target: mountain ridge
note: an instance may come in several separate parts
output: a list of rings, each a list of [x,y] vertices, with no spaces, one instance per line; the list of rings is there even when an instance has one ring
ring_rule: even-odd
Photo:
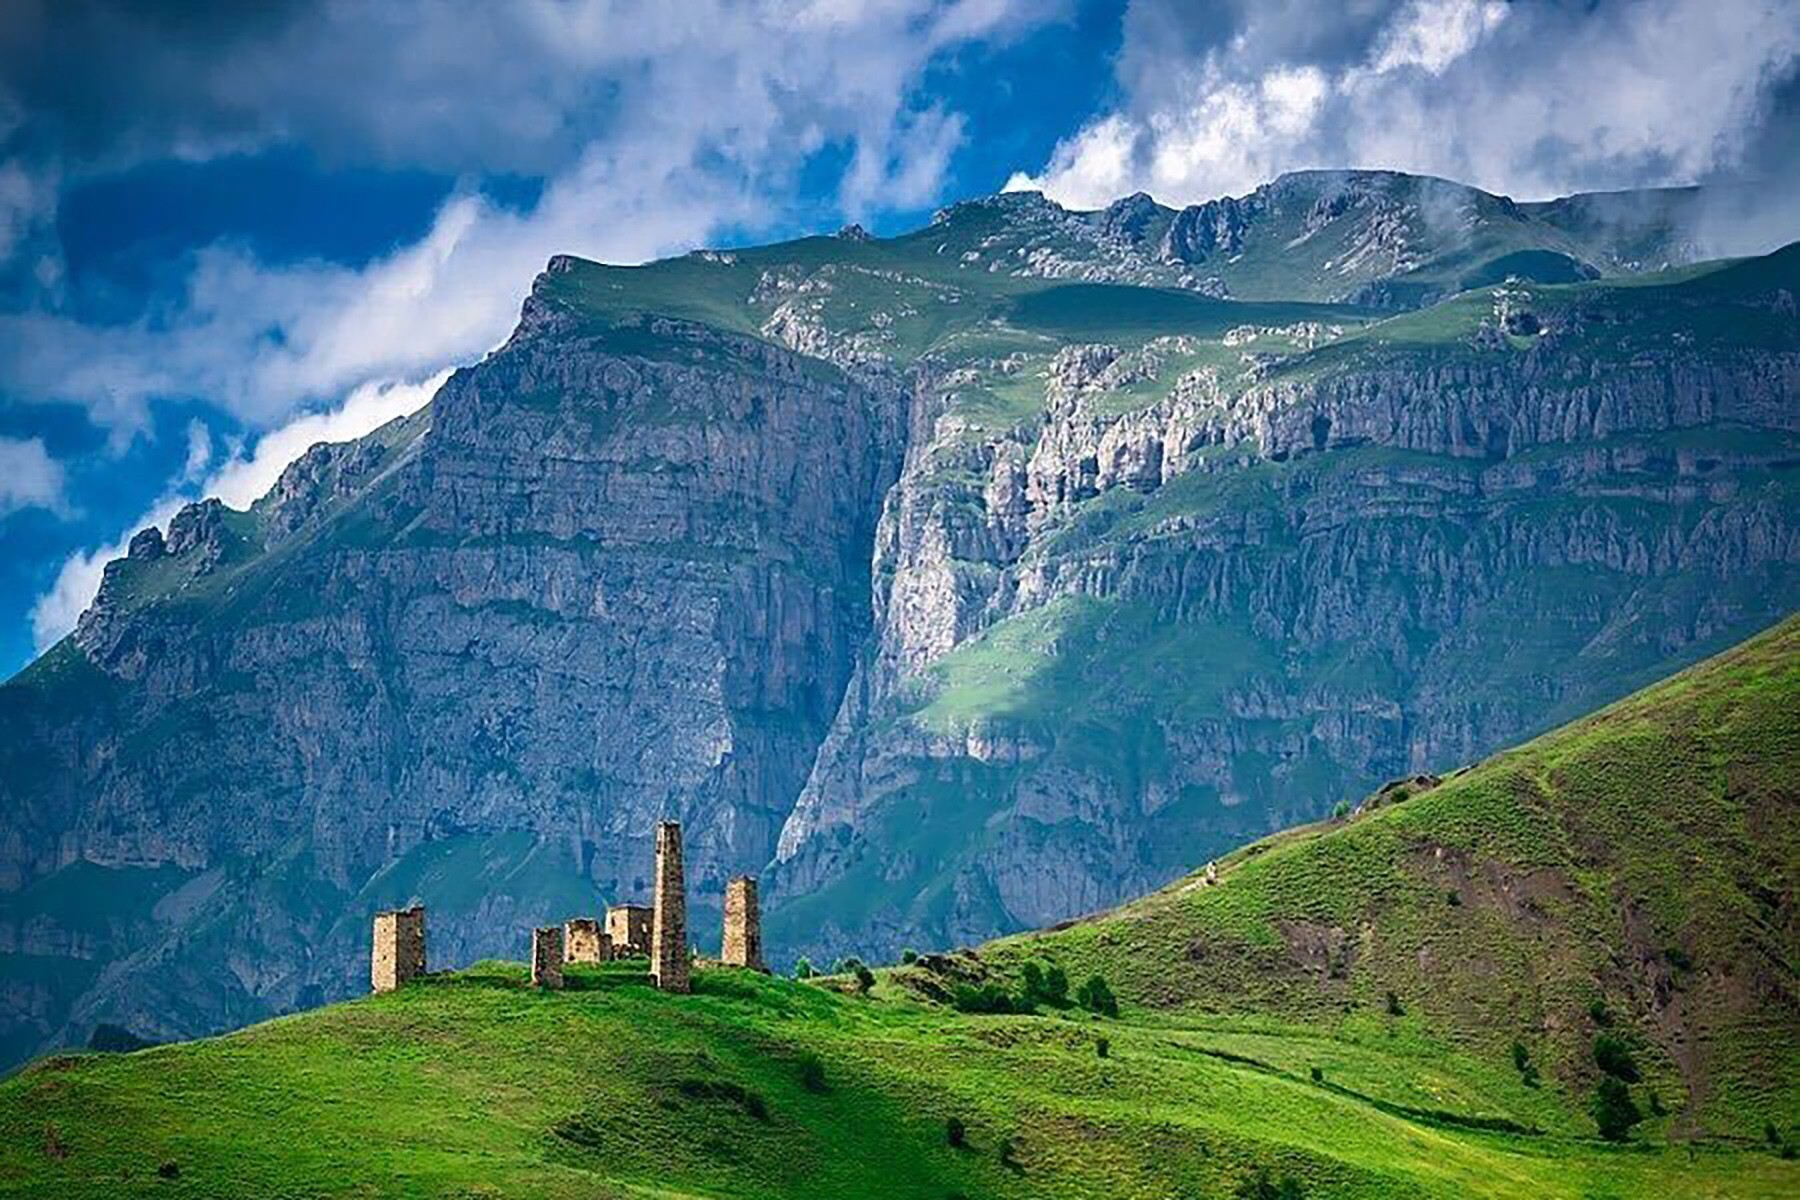
[[[172,1037],[348,993],[366,910],[419,897],[438,905],[446,945],[473,959],[577,896],[635,899],[646,882],[630,871],[658,817],[689,823],[701,918],[725,875],[774,864],[769,921],[792,952],[893,954],[912,939],[948,944],[1055,919],[1155,886],[1193,861],[1411,769],[1461,760],[1612,696],[1780,615],[1795,572],[1796,251],[1659,275],[1542,283],[1511,277],[1410,312],[1134,284],[1143,256],[1121,255],[1091,280],[1060,226],[994,224],[1007,200],[894,239],[816,238],[617,269],[560,256],[534,284],[514,337],[421,410],[357,443],[313,449],[248,514],[200,504],[117,563],[74,637],[0,690],[0,777],[10,817],[0,845],[0,948],[8,1057],[105,1020]],[[1342,247],[1374,235],[1382,196],[1349,203],[1321,227]],[[119,905],[71,903],[78,876],[109,880]],[[1538,623],[1504,644],[1481,631],[1522,610]]]

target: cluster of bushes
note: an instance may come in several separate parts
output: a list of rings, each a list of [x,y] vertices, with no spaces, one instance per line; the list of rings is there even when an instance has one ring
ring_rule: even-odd
[[[956,1008],[963,1012],[997,1014],[1032,1014],[1041,1006],[1066,1009],[1071,1003],[1069,979],[1060,966],[1030,961],[1021,970],[1021,984],[1016,993],[993,981],[979,986],[961,982],[953,988],[952,999]],[[1102,975],[1093,975],[1076,990],[1073,999],[1075,1005],[1101,1015],[1118,1016],[1118,1002]]]
[[[848,957],[839,962],[832,973],[854,975],[859,992],[866,993],[872,989],[876,981],[872,970],[858,958]],[[819,973],[807,957],[800,957],[795,963],[793,977],[802,981],[812,979]]]

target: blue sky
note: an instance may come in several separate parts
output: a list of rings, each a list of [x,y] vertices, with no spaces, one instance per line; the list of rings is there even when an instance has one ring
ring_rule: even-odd
[[[0,0],[0,676],[67,631],[124,537],[205,493],[244,505],[313,440],[350,437],[427,399],[437,378],[502,341],[533,274],[553,252],[624,261],[862,223],[881,232],[909,228],[944,201],[1025,185],[1081,208],[1142,188],[1173,204],[1244,192],[1285,169],[1374,165],[1442,174],[1523,197],[1638,185],[1793,177],[1799,16],[1782,0],[1636,0],[1632,3],[1475,0],[827,0],[522,0],[504,5],[442,0],[144,4],[131,0]],[[1751,249],[1795,237],[1786,191],[1737,236]]]

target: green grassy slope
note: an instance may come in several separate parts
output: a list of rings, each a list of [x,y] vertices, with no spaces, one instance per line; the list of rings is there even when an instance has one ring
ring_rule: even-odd
[[[112,1196],[1251,1196],[1258,1174],[1303,1196],[1787,1196],[1800,1186],[1800,1167],[1764,1142],[1765,1126],[1792,1140],[1800,1121],[1793,891],[1800,770],[1800,619],[1732,652],[1422,793],[1332,825],[1292,831],[1232,855],[1214,886],[1190,880],[1103,917],[926,964],[885,970],[868,996],[841,979],[806,983],[703,970],[693,997],[659,995],[634,964],[572,970],[570,991],[534,993],[517,966],[493,963],[216,1038],[122,1055],[46,1059],[0,1084],[0,1194]],[[1125,1003],[1117,1019],[1052,1005],[1031,1016],[971,1015],[932,1001],[950,976],[1013,983],[1031,959],[1109,976]],[[1631,1091],[1649,1115],[1625,1147],[1598,1141],[1588,1114],[1596,1010],[1631,1050],[1644,1077]],[[1517,1039],[1543,1074],[1529,1081],[1511,1059]],[[967,1127],[966,1145],[950,1145],[950,1118]]]
[[[1127,998],[1154,1010],[1193,1014],[1255,1010],[1353,1039],[1427,1036],[1489,1060],[1503,1059],[1516,1039],[1566,1088],[1579,1093],[1596,1081],[1591,1045],[1604,1026],[1633,1045],[1648,1088],[1670,1109],[1670,1130],[1747,1138],[1800,1122],[1800,933],[1793,897],[1800,852],[1800,619],[1791,618],[1766,635],[1576,723],[1476,766],[1406,800],[1250,845],[1221,861],[1217,885],[1197,874],[1137,903],[1053,934],[1006,940],[988,953],[1001,962],[1037,955],[1061,962],[1072,976],[1104,972]]]

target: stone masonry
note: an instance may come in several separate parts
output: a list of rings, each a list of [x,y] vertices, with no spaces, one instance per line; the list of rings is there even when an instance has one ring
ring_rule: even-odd
[[[425,926],[425,909],[421,906],[415,905],[406,909],[378,912],[374,918],[371,966],[371,987],[374,992],[392,991],[408,981],[424,974],[426,969]]]
[[[757,879],[753,877],[741,876],[730,880],[726,887],[724,903],[724,922],[721,957],[724,965],[750,968],[759,971],[766,970],[762,955]]]
[[[686,931],[685,886],[682,856],[681,828],[678,822],[663,822],[658,827],[656,837],[651,953],[651,974],[659,990],[684,993],[690,990],[690,958]]]
[[[562,926],[550,926],[534,929],[532,945],[531,981],[532,986],[549,989],[559,989],[563,987],[564,940]]]
[[[652,927],[652,909],[646,906],[632,905],[618,905],[607,908],[606,929],[616,955],[649,955]]]
[[[601,922],[593,918],[575,918],[566,922],[564,929],[564,943],[565,963],[601,963],[611,959],[611,941]]]

